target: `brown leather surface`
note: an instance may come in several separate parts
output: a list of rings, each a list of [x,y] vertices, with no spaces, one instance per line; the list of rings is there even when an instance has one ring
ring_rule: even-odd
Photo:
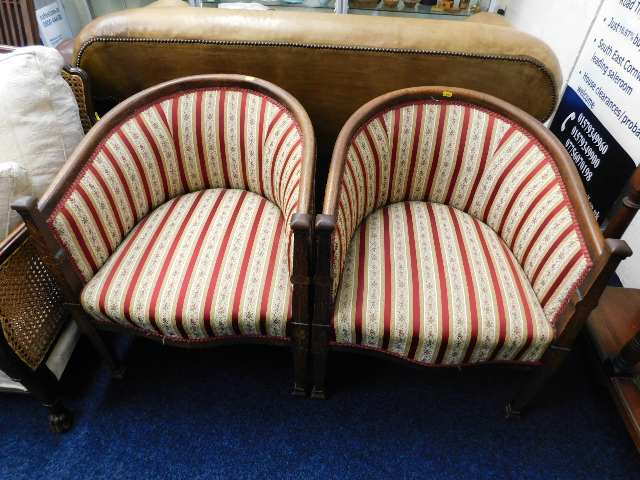
[[[554,108],[561,77],[556,57],[542,41],[508,27],[486,24],[490,20],[469,22],[312,13],[227,11],[220,9],[156,8],[134,9],[101,17],[85,27],[75,41],[76,64],[89,73],[98,110],[103,110],[149,86],[183,76],[208,73],[238,73],[262,78],[282,87],[300,100],[313,121],[322,154],[330,150],[341,126],[358,107],[380,94],[404,87],[441,84],[475,89],[495,95],[516,105],[544,121]]]

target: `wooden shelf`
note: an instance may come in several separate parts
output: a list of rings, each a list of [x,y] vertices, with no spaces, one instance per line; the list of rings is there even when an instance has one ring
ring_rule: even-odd
[[[588,321],[588,329],[592,340],[601,361],[614,357],[620,350],[640,329],[640,290],[608,287],[603,295],[598,308],[594,311]],[[607,385],[619,411],[636,446],[640,451],[640,389],[636,387],[631,378],[616,377],[607,379]],[[636,365],[635,374],[640,375],[640,365]]]

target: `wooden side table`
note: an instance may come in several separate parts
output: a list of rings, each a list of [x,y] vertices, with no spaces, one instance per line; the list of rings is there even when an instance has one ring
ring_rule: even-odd
[[[640,317],[640,289],[618,288],[610,287],[605,290],[598,307],[592,314],[588,321],[588,329],[593,343],[604,368],[607,386],[636,446],[640,451],[640,388],[633,383],[633,376],[640,377]]]

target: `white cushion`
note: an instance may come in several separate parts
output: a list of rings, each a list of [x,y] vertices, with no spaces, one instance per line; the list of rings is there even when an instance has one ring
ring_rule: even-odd
[[[27,170],[16,162],[5,162],[0,164],[0,240],[6,237],[9,232],[16,226],[19,221],[19,216],[10,207],[13,200],[24,195],[30,195],[33,193],[31,184]]]
[[[0,162],[15,162],[27,170],[31,181],[33,194],[39,197],[44,193],[53,178],[82,138],[83,132],[77,105],[72,91],[60,74],[63,63],[62,55],[55,49],[38,46],[19,48],[8,54],[0,55]]]

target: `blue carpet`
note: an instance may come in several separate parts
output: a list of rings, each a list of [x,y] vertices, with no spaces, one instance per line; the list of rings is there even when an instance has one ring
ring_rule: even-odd
[[[124,381],[112,381],[86,344],[81,343],[64,378],[68,403],[76,414],[74,430],[60,437],[47,432],[45,411],[30,397],[0,394],[0,479],[5,480],[28,479],[122,479],[289,478],[554,479],[640,479],[640,459],[605,389],[593,382],[584,350],[578,349],[558,374],[530,414],[522,420],[507,421],[502,418],[502,406],[526,373],[494,366],[457,370],[417,369],[357,354],[334,354],[331,359],[332,398],[324,402],[290,397],[290,364],[287,350],[267,347],[229,347],[207,350],[181,350],[142,340],[126,341],[118,338],[118,347],[127,360],[128,370]]]

